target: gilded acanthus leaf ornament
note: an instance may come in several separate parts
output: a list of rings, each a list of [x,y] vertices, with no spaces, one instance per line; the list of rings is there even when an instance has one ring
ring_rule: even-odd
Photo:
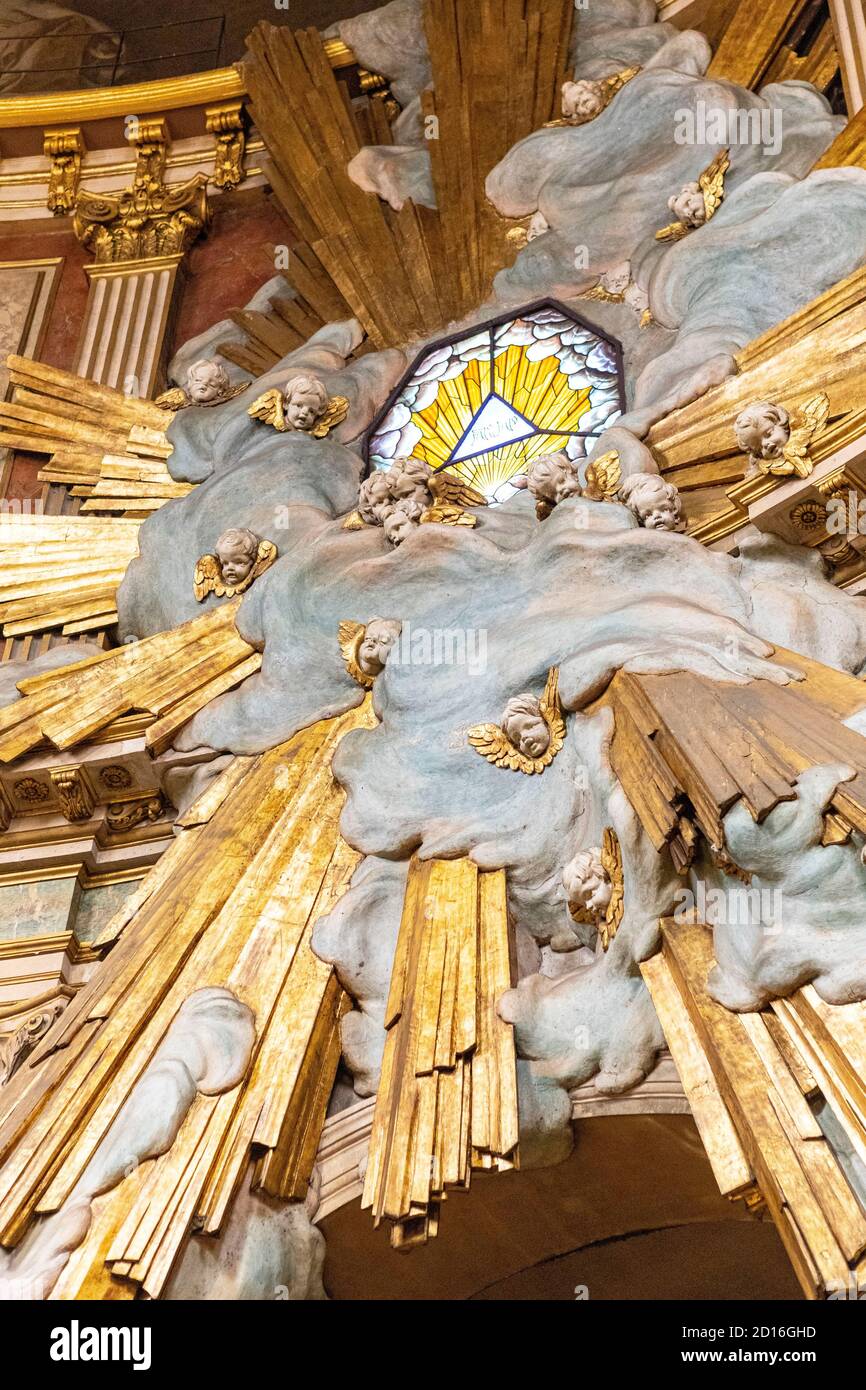
[[[488,723],[472,727],[468,732],[469,744],[493,766],[520,771],[527,775],[540,774],[549,766],[564,744],[565,724],[558,693],[558,668],[552,667],[549,672],[544,692],[540,700],[528,693],[509,699],[499,725]]]
[[[655,233],[658,241],[672,242],[682,239],[691,231],[704,225],[712,219],[725,197],[725,176],[730,166],[729,149],[720,151],[695,182],[687,183],[679,192],[668,200],[668,206],[677,219]]]
[[[168,186],[160,178],[137,178],[132,187],[119,195],[95,194],[83,190],[79,192],[73,225],[78,239],[93,252],[97,263],[110,263],[182,254],[200,234],[209,220],[205,175],[198,174],[184,184]]]
[[[220,536],[214,552],[201,556],[194,569],[193,586],[196,599],[201,602],[211,593],[218,597],[233,597],[246,591],[254,581],[272,565],[277,557],[277,547],[271,541],[257,537],[254,533],[243,528],[231,528]]]
[[[566,866],[562,876],[570,915],[575,922],[594,926],[597,930],[602,949],[607,951],[620,926],[624,910],[624,886],[621,847],[613,827],[606,827],[603,832],[602,845],[578,852]]]
[[[280,432],[300,431],[322,439],[334,428],[345,420],[349,411],[349,401],[343,396],[331,396],[322,381],[312,376],[299,376],[289,381],[283,390],[273,389],[266,391],[253,402],[248,411],[250,417],[259,420]]]
[[[562,117],[546,123],[546,128],[553,128],[586,124],[599,116],[623,87],[641,72],[641,66],[630,66],[601,80],[583,80],[565,82],[562,87]]]
[[[749,475],[764,475],[808,477],[815,466],[809,452],[814,440],[826,428],[830,407],[829,397],[822,392],[810,398],[791,414],[783,407],[768,401],[754,402],[740,413],[735,422],[734,431],[739,448],[749,455]]]

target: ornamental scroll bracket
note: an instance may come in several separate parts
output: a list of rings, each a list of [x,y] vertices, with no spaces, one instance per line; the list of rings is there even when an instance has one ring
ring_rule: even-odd
[[[56,216],[67,215],[73,211],[77,197],[85,145],[80,127],[60,129],[46,129],[43,133],[43,153],[51,162],[47,196],[47,208]]]
[[[124,262],[183,254],[207,226],[210,219],[206,190],[207,177],[199,173],[185,183],[169,185],[164,181],[168,136],[165,117],[150,117],[145,119],[128,118],[128,138],[136,150],[136,168],[132,186],[119,194],[94,194],[82,189],[78,195],[73,226],[78,239],[93,252],[97,264]]]
[[[236,188],[245,178],[244,162],[248,124],[242,100],[205,109],[205,122],[207,131],[213,134],[215,142],[213,184],[222,191]]]

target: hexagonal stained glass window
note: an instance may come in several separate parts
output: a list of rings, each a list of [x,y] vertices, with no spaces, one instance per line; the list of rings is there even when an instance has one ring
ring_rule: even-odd
[[[424,350],[372,426],[367,437],[368,460],[375,469],[387,469],[396,457],[418,457],[437,470],[449,469],[496,504],[516,492],[512,479],[525,472],[532,458],[564,449],[573,459],[585,456],[603,431],[612,425],[625,408],[621,344],[549,299],[476,327],[459,337],[441,341]]]

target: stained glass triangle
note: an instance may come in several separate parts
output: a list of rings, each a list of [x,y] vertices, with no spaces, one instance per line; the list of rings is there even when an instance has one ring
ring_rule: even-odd
[[[486,400],[450,456],[450,462],[456,462],[490,450],[500,448],[530,437],[537,432],[537,428],[498,395],[492,394]]]

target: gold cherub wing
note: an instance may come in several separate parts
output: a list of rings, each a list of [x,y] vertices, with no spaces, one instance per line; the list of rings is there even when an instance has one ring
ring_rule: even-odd
[[[334,428],[345,420],[349,412],[349,402],[347,398],[340,396],[335,396],[330,398],[327,406],[324,412],[319,418],[310,432],[314,438],[323,438]]]
[[[487,499],[457,476],[447,470],[432,473],[427,481],[427,486],[436,503],[453,505],[457,507],[480,506],[488,506]]]
[[[433,523],[451,526],[458,526],[475,527],[478,521],[472,514],[453,504],[435,502],[425,509],[420,518],[420,524],[428,524]]]
[[[272,566],[278,555],[276,544],[263,538],[259,543],[256,560],[248,578],[247,586]]]
[[[549,671],[545,689],[540,701],[540,710],[550,734],[550,744],[541,759],[534,760],[547,767],[563,746],[566,728],[559,699],[558,684],[558,667],[552,667]]]
[[[217,555],[209,553],[200,557],[194,568],[193,585],[196,600],[202,602],[208,594],[214,593],[220,596],[224,591],[222,584],[221,571]]]
[[[613,303],[620,303],[624,302],[624,293],[614,293],[609,291],[599,282],[590,289],[584,292],[578,297],[584,300],[589,300]]]
[[[358,663],[358,651],[366,630],[365,625],[349,620],[344,620],[339,623],[338,640],[345,667],[349,675],[366,690],[372,689],[375,678],[362,671]]]
[[[281,432],[285,432],[288,428],[284,413],[282,392],[277,389],[271,389],[257,398],[248,409],[248,415],[252,418],[260,420]]]
[[[698,180],[703,196],[707,222],[711,219],[723,201],[725,195],[724,184],[725,176],[730,166],[730,154],[728,149],[723,149],[716,156],[710,164],[701,174]]]
[[[676,221],[659,230],[655,234],[655,239],[664,242],[675,242],[683,238],[688,234],[689,228],[682,221]]]
[[[177,386],[162,393],[154,399],[154,403],[158,408],[168,411],[178,411],[190,403],[185,389]]]
[[[830,405],[828,396],[822,392],[809,400],[798,410],[789,439],[783,450],[783,458],[788,467],[784,470],[803,478],[807,477],[812,472],[813,463],[809,455],[809,449],[814,438],[825,427],[829,412]]]
[[[612,501],[616,496],[621,479],[621,466],[618,452],[614,450],[606,453],[587,466],[586,473],[586,484],[581,495],[590,500],[603,501]]]
[[[616,94],[629,82],[641,72],[642,68],[638,65],[626,68],[602,80],[601,84],[605,91],[605,107]]]
[[[603,832],[603,838],[601,858],[602,865],[611,883],[611,897],[606,910],[604,919],[598,928],[603,950],[607,951],[619,928],[624,912],[624,890],[621,847],[615,832],[612,828],[606,827]]]
[[[468,729],[468,741],[482,757],[495,766],[512,770],[518,770],[528,775],[532,774],[537,770],[536,763],[540,761],[527,757],[508,740],[500,726],[490,723],[485,723]]]

